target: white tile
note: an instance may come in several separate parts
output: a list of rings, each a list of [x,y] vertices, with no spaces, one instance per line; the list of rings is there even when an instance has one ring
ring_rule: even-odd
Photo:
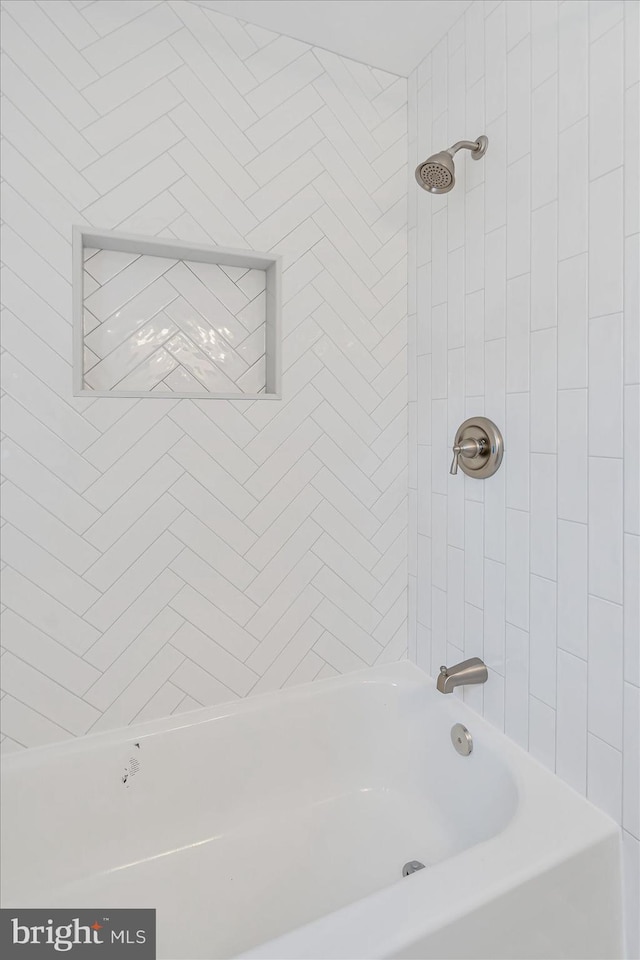
[[[530,277],[528,273],[507,281],[506,377],[506,389],[508,393],[527,391],[529,387],[530,345]]]
[[[559,7],[559,130],[565,130],[588,113],[588,35],[589,29],[588,18],[584,3],[579,0],[565,0]]]
[[[83,615],[100,596],[97,590],[66,566],[57,558],[10,524],[6,524],[3,530],[3,554],[6,561],[13,569],[53,596],[76,614]]]
[[[485,74],[485,67],[483,34],[485,25],[484,20],[484,12],[481,4],[472,4],[465,13],[466,59],[466,87],[470,87]]]
[[[628,955],[633,956],[640,953],[640,919],[634,907],[640,897],[640,842],[627,831],[622,831],[622,850],[624,885],[626,893],[627,906],[625,911],[626,921],[626,940]]]
[[[624,679],[640,687],[640,645],[637,640],[640,635],[640,598],[638,594],[637,585],[640,580],[640,536],[624,535],[624,594],[625,598],[624,615]]]
[[[484,387],[484,335],[485,331],[484,298],[482,290],[465,296],[465,392],[468,397],[482,394]]]
[[[558,617],[557,621],[558,645],[562,649],[586,660],[588,656],[588,552],[588,532],[586,524],[558,520]]]
[[[418,449],[418,478],[417,501],[417,527],[418,533],[427,536],[431,536],[431,501],[430,486],[431,464],[431,448],[420,445]]]
[[[506,266],[507,262],[506,241],[506,227],[500,227],[485,236],[485,282],[484,299],[485,325],[484,334],[486,340],[505,336],[506,318]]]
[[[23,577],[7,565],[3,571],[3,582],[6,593],[7,606],[43,632],[77,654],[82,656],[98,640],[99,634],[90,624],[67,608],[58,600],[43,591],[29,580]]]
[[[485,403],[484,414],[498,423],[503,423],[505,415],[505,398],[506,358],[505,339],[486,341],[485,346]]]
[[[445,304],[433,308],[431,325],[432,333],[432,348],[431,361],[432,371],[431,378],[433,399],[447,397],[447,312]]]
[[[104,321],[148,287],[170,268],[175,264],[175,260],[153,256],[141,256],[105,283],[94,293],[85,299],[86,306],[98,320]],[[164,291],[164,284],[159,284],[160,289]],[[139,307],[144,311],[146,302]],[[91,348],[98,352],[90,342]]]
[[[60,559],[76,573],[82,575],[99,556],[98,551],[8,480],[2,487],[2,516],[28,537],[37,542],[53,555]]]
[[[96,439],[97,432],[92,425],[35,375],[33,371],[17,361],[13,355],[5,351],[1,359],[3,386],[6,392],[27,409],[36,409],[42,423],[77,452],[85,452],[89,444]]]
[[[465,60],[469,53],[466,47],[461,45],[455,51],[449,44],[447,63],[447,119],[452,129],[460,124],[464,117],[465,91]],[[476,82],[477,78],[472,82]]]
[[[591,41],[594,41],[603,34],[611,30],[611,28],[623,18],[625,5],[623,0],[590,0],[589,7],[589,20]]]
[[[86,702],[10,653],[3,655],[3,688],[7,693],[46,716],[72,734],[78,736],[85,734],[99,716],[98,712]]]
[[[587,786],[587,796],[589,800],[619,823],[622,815],[622,755],[619,751],[590,733],[588,737]]]
[[[418,534],[418,565],[417,588],[417,620],[419,625],[429,627],[431,623],[431,539]]]
[[[432,241],[432,306],[445,303],[447,298],[447,251],[448,247],[447,238],[448,233],[447,224],[447,210],[443,209],[432,215],[431,219]]]
[[[371,603],[380,589],[380,583],[354,559],[353,555],[325,533],[313,522],[308,521],[292,536],[256,580],[247,594],[259,602],[264,602],[284,575],[290,571],[309,548],[333,571],[337,574],[357,593]]]
[[[557,198],[558,184],[557,165],[551,160],[558,154],[558,137],[556,119],[558,108],[558,77],[555,73],[532,92],[531,103],[531,194],[532,210],[542,206]],[[537,0],[534,9],[541,4]]]
[[[183,624],[182,618],[171,609],[164,608],[129,645],[123,652],[99,677],[85,695],[85,699],[98,709],[107,711],[110,706],[129,686],[131,681],[158,653],[173,636],[178,628]]]
[[[140,517],[130,527],[92,566],[85,574],[85,579],[102,591],[107,590],[119,576],[123,574],[139,556],[151,546],[161,534],[181,513],[183,506],[168,495],[163,495]]]
[[[20,444],[25,456],[31,455],[37,458],[43,469],[49,470],[75,492],[82,493],[98,477],[98,473],[78,454],[61,439],[10,397],[5,396],[3,400],[3,429],[6,435]],[[31,478],[39,489],[38,499],[41,500],[45,492],[41,478]],[[64,506],[62,495],[56,502],[55,513],[60,516]],[[83,516],[76,516],[72,525],[82,527]],[[82,501],[73,499],[73,493],[71,498],[80,508]],[[14,468],[18,468],[18,463],[14,463]],[[71,514],[67,514],[66,524]],[[8,326],[5,322],[4,333]],[[9,440],[7,446],[12,447]]]
[[[562,132],[559,137],[559,148],[558,167],[559,171],[558,232],[558,255],[561,260],[572,257],[587,250],[588,244],[588,214],[589,192],[588,169],[588,120],[585,118]]]
[[[277,662],[280,655],[308,620],[311,614],[317,613],[323,625],[331,630],[338,637],[342,637],[345,631],[352,622],[328,601],[322,599],[322,595],[311,586],[306,586],[280,619],[246,660],[248,666],[262,675]],[[359,629],[353,625],[355,645],[359,646],[361,641],[359,636],[355,639]],[[365,636],[365,642],[373,645],[371,638]],[[322,605],[322,613],[319,612]]]
[[[485,19],[484,31],[486,119],[488,124],[501,115],[506,109],[506,4],[500,3]]]
[[[96,75],[75,49],[57,29],[47,29],[47,21],[37,6],[33,8],[19,4],[13,7],[12,14],[22,21],[23,30],[11,16],[3,17],[4,48],[11,49],[15,61],[23,64],[28,63],[30,79],[40,88],[47,91],[48,98],[68,119],[78,129],[95,119],[95,112],[76,87],[87,83]]]
[[[484,268],[485,258],[483,220],[484,212],[484,185],[480,184],[466,194],[465,201],[465,266],[466,292],[470,293],[483,287],[484,283]]]
[[[629,236],[640,231],[640,187],[638,183],[640,179],[640,131],[637,119],[640,108],[640,86],[636,82],[634,86],[625,91],[624,155],[625,223],[625,235]],[[637,63],[640,58],[636,52],[635,59]]]
[[[507,152],[506,113],[502,113],[496,120],[487,123],[487,136],[491,144],[492,162],[485,171],[485,229],[487,234],[506,224],[506,186]],[[486,262],[489,263],[489,252],[487,248],[486,253]]]
[[[591,456],[608,457],[621,457],[623,452],[623,386],[622,316],[618,314],[589,320],[589,452]]]
[[[57,743],[69,737],[69,732],[65,729],[9,695],[5,695],[2,700],[2,724],[6,734],[5,738],[0,745],[1,752],[32,746],[38,746],[50,743]]]
[[[55,13],[55,21],[58,26],[77,48],[81,49],[92,41],[98,39],[98,35],[95,31],[81,14],[79,9],[75,9],[78,5],[67,4],[64,0],[54,0],[46,5],[46,12]],[[86,6],[86,3],[79,6]]]
[[[465,600],[482,610],[484,603],[484,556],[483,541],[484,533],[483,504],[466,500],[465,505]]]
[[[533,453],[531,459],[531,572],[550,579],[556,578],[557,530],[557,467],[555,455]]]
[[[623,170],[619,168],[589,183],[589,258],[592,268],[589,272],[589,316],[593,318],[620,312],[623,307],[623,272],[624,256],[623,233]]]
[[[507,160],[510,165],[528,154],[531,146],[530,133],[531,90],[530,41],[526,36],[518,45],[509,51],[507,58]]]
[[[589,627],[588,644],[589,666],[588,689],[589,693],[588,730],[620,751],[623,743],[623,614],[622,607],[592,596],[589,599]]]
[[[137,259],[138,255],[124,252],[107,250],[89,251],[85,250],[85,253],[89,252],[93,254],[89,259],[85,259],[84,267],[85,277],[87,273],[101,286],[112,278],[123,269]]]
[[[529,466],[530,454],[529,433],[529,393],[507,394],[506,401],[506,415],[505,448],[510,452],[504,463],[506,471],[506,499],[507,507],[528,511],[529,504],[530,471]]]
[[[585,660],[559,649],[557,665],[557,696],[556,773],[582,795],[586,795],[587,783],[587,667]]]
[[[432,615],[432,628],[431,674],[434,678],[438,675],[441,665],[447,664],[446,623],[446,592],[433,586],[431,599]]]
[[[464,620],[465,598],[465,582],[464,569],[465,561],[464,550],[450,546],[447,551],[447,641],[459,649],[462,654],[464,647]]]
[[[560,212],[559,235],[559,254],[561,258],[572,256],[587,249],[587,166],[586,150],[587,120],[576,124],[560,135]],[[600,229],[596,223],[595,230]]]
[[[80,657],[68,650],[9,609],[5,609],[2,615],[2,627],[3,647],[73,693],[82,696],[91,685],[100,676],[99,672]]]
[[[623,472],[621,460],[589,457],[589,593],[617,604],[623,601]]]
[[[505,564],[486,559],[484,566],[484,660],[488,666],[504,677],[505,671]]]
[[[623,827],[636,837],[640,837],[640,762],[639,751],[632,749],[624,749],[623,760]],[[625,682],[624,687],[624,731],[625,745],[635,742],[640,724],[640,691],[637,686]]]
[[[140,364],[146,364],[162,345],[173,354],[173,338],[180,334],[178,329],[164,312],[160,312],[148,323],[135,332],[103,360],[96,363],[88,371],[85,367],[84,383],[96,390],[122,390],[131,385],[131,375],[134,375],[133,383],[139,383],[139,389],[151,389],[162,377],[163,367],[165,376],[176,363],[161,364],[157,376],[154,376],[154,369],[147,366],[140,372]],[[204,355],[202,361],[203,366],[211,367]]]
[[[555,453],[557,445],[557,334],[554,328],[540,330],[534,330],[531,334],[531,449],[533,453]]]
[[[83,135],[102,156],[140,131],[142,117],[146,123],[150,123],[165,114],[180,103],[181,96],[172,84],[166,79],[162,78],[110,112],[98,119],[83,130]]]
[[[558,296],[557,285],[558,268],[557,261],[557,203],[553,202],[534,211],[532,215],[531,262],[531,330],[538,330],[556,326],[557,321],[557,300]]]
[[[419,624],[417,626],[417,639],[416,662],[419,667],[429,674],[431,667],[431,630]]]
[[[555,771],[556,729],[556,711],[533,696],[529,697],[529,752],[538,760],[551,771]]]
[[[484,652],[483,631],[483,611],[472,604],[466,603],[465,608],[465,657],[477,656],[482,657]],[[480,705],[482,707],[482,698],[479,699]],[[482,689],[473,692],[482,692]],[[470,692],[465,690],[465,693]]]
[[[583,254],[560,262],[558,266],[558,389],[587,387],[588,325],[587,290],[587,255]]]
[[[529,194],[530,188],[530,159],[528,153],[520,159],[509,165],[507,172],[507,233],[509,240],[507,247],[507,277],[512,278],[530,270],[530,251],[531,243],[530,228],[531,220]]]
[[[640,385],[624,387],[624,435],[625,439],[624,458],[624,528],[625,532],[640,535],[640,455],[638,441],[640,434]]]
[[[528,749],[529,703],[529,635],[524,631],[508,623],[506,627],[506,665],[505,688],[505,733],[525,749]]]
[[[488,678],[483,690],[483,715],[485,720],[499,730],[504,730],[505,714],[505,678],[490,668],[488,669]]]
[[[119,577],[111,587],[99,597],[84,616],[87,621],[104,632],[100,641],[104,641],[108,630],[122,614],[143,596],[148,587],[154,584],[159,576],[182,549],[182,544],[165,531],[146,552],[131,565],[125,573]],[[96,663],[93,656],[99,652],[100,647],[93,647],[91,653],[91,662]]]
[[[532,86],[536,87],[558,70],[558,5],[557,0],[535,0],[531,7],[532,82]]]
[[[506,488],[506,476],[504,471],[500,471],[485,484],[484,499],[484,521],[485,525],[484,540],[485,557],[505,563],[505,510]]]
[[[531,5],[530,0],[511,0],[507,5],[507,49],[510,50],[528,34],[530,29],[530,9]]]
[[[529,514],[519,510],[507,509],[506,514],[506,621],[526,632],[529,628]]]
[[[625,279],[624,302],[624,374],[625,384],[640,383],[640,325],[635,321],[640,314],[640,272],[636,266],[640,261],[640,236],[628,237],[625,243]]]
[[[530,688],[531,694],[551,707],[556,707],[556,621],[557,589],[556,582],[532,575],[530,584],[531,598],[530,627]]]
[[[446,498],[440,494],[433,493],[432,498],[432,533],[431,544],[432,566],[432,583],[444,591],[447,587],[447,505]]]
[[[256,675],[246,665],[242,663],[234,656],[230,654],[209,637],[187,622],[182,625],[171,640],[171,645],[204,669],[239,696],[245,696],[256,681]]]
[[[619,166],[623,151],[624,105],[623,99],[624,83],[624,59],[623,24],[619,23],[602,36],[592,41],[590,48],[589,91],[590,100],[589,123],[589,161],[590,179],[595,179]]]
[[[450,252],[448,258],[448,284],[447,307],[447,336],[449,349],[460,347],[464,345],[465,316],[465,282],[464,278],[465,262],[465,247]]]

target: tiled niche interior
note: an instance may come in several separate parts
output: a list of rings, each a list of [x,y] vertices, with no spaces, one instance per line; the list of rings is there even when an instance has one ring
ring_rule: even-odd
[[[87,232],[77,227],[74,236],[75,393],[79,395],[131,397],[207,397],[247,399],[279,398],[279,258],[242,251],[198,247],[183,243],[105,232]]]

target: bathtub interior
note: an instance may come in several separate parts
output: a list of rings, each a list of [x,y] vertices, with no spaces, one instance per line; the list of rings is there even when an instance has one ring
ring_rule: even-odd
[[[160,939],[166,952],[185,949],[185,930],[194,932],[188,955],[199,956],[204,942],[209,955],[230,956],[399,881],[403,863],[417,858],[429,868],[503,830],[517,807],[517,787],[510,770],[489,742],[464,759],[453,751],[448,732],[457,718],[455,705],[436,694],[430,680],[406,663],[363,681],[357,675],[185,716],[172,726],[153,724],[15,756],[7,766],[3,785],[5,822],[12,825],[5,840],[5,900],[17,905],[138,905],[158,908]],[[178,927],[182,941],[170,945]],[[212,925],[209,941],[202,923]]]

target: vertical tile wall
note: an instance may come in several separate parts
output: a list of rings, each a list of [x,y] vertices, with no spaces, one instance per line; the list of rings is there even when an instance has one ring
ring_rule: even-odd
[[[37,745],[400,658],[406,651],[406,250],[407,80],[204,9],[190,1],[8,0],[2,4],[3,94],[3,443],[2,751]],[[71,228],[74,224],[275,252],[283,256],[283,401],[256,401],[73,398],[71,390]],[[188,287],[196,304],[202,292],[194,276]]]
[[[483,656],[491,674],[487,686],[464,691],[469,704],[622,824],[628,889],[628,951],[638,957],[639,739],[639,446],[640,368],[638,291],[639,253],[639,7],[638,3],[540,0],[475,1],[410,77],[410,166],[456,141],[487,133],[490,147],[483,162],[458,154],[456,188],[445,197],[431,197],[409,182],[410,610],[410,656],[434,674],[439,665],[473,655]],[[493,418],[505,433],[506,455],[501,472],[484,482],[449,476],[450,448],[457,424],[474,413]]]

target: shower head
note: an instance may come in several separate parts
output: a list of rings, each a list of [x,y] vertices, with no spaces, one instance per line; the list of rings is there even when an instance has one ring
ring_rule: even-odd
[[[475,142],[465,141],[459,141],[447,150],[434,154],[416,168],[415,174],[418,184],[427,191],[433,194],[443,194],[449,192],[455,184],[455,167],[453,157],[456,152],[461,149],[470,149],[473,159],[478,159],[486,153],[488,142],[487,136],[482,135]]]

